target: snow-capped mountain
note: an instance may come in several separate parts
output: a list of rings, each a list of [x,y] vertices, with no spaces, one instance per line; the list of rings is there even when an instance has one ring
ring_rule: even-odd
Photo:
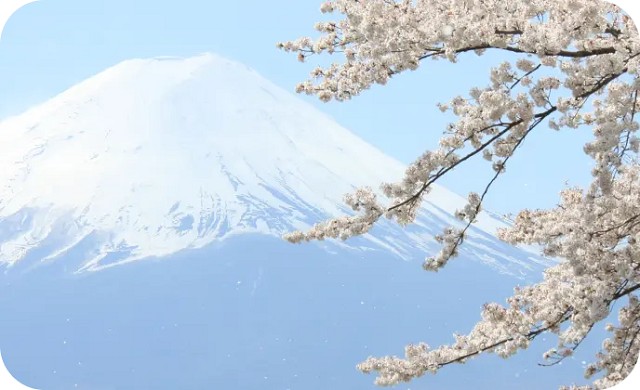
[[[290,230],[304,228],[327,217],[346,213],[341,197],[355,186],[368,185],[376,188],[380,182],[400,179],[404,165],[390,158],[291,93],[281,89],[246,66],[209,54],[186,59],[164,58],[125,61],[81,83],[45,103],[0,124],[0,263],[13,265],[37,253],[38,261],[52,261],[72,252],[85,260],[80,270],[94,270],[144,258],[166,256],[185,249],[195,249],[237,234],[256,233],[278,236]],[[436,185],[415,227],[406,230],[386,222],[367,236],[351,241],[326,244],[328,249],[342,246],[354,250],[384,250],[406,259],[436,249],[432,236],[454,221],[452,213],[464,204],[464,199]],[[474,258],[491,264],[502,271],[516,274],[547,263],[530,251],[513,250],[490,235],[504,222],[485,212],[471,234],[466,250],[474,253]]]
[[[421,271],[418,262],[440,248],[432,238],[448,225],[458,223],[451,215],[465,200],[443,188],[435,186],[415,225],[403,228],[386,220],[365,237],[293,246],[280,238],[281,234],[347,212],[341,197],[354,187],[401,179],[405,167],[360,139],[310,105],[238,63],[208,54],[186,59],[170,58],[126,61],[91,78],[26,113],[0,122],[0,275],[0,346],[13,376],[35,389],[82,389],[374,389],[373,377],[359,374],[353,367],[369,355],[402,354],[403,345],[424,340],[435,346],[451,342],[451,332],[467,332],[477,320],[480,307],[488,301],[504,302],[516,283],[535,281],[549,261],[536,255],[535,248],[514,248],[496,239],[492,232],[504,223],[491,213],[483,213],[463,246],[459,257],[437,274]],[[475,361],[461,371],[455,367],[397,388],[468,388],[470,372],[478,389],[553,388],[579,377],[600,344],[587,341],[571,359],[552,368],[536,366],[543,352],[556,345],[551,337],[506,362],[494,356]],[[151,257],[162,261],[134,261]]]

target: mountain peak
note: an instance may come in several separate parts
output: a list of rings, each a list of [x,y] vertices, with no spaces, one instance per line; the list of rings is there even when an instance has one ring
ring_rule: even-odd
[[[324,218],[344,213],[341,197],[356,186],[377,184],[401,177],[404,167],[337,124],[324,114],[245,66],[210,53],[184,59],[171,57],[127,60],[77,85],[28,112],[0,123],[0,261],[10,265],[32,257],[44,262],[73,254],[86,260],[82,269],[93,270],[152,256],[165,256],[187,248],[200,248],[216,240],[247,232],[278,235],[293,229],[304,228]],[[361,250],[373,245],[404,257],[416,247],[424,249],[434,241],[415,234],[408,235],[395,227],[379,237],[367,236]],[[435,186],[433,214],[451,213],[464,202],[460,197]],[[480,225],[494,227],[500,223],[484,215]]]

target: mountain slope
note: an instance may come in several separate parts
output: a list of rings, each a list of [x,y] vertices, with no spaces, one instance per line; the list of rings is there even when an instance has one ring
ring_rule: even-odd
[[[278,235],[293,229],[304,228],[324,218],[346,213],[340,198],[354,187],[400,179],[404,167],[335,123],[325,115],[243,65],[209,54],[186,59],[166,58],[127,61],[102,72],[28,112],[0,123],[0,252],[0,263],[12,265],[24,260],[45,261],[58,259],[71,252],[86,259],[80,270],[95,270],[152,256],[161,257],[186,249],[198,248],[233,235],[251,233]],[[386,222],[367,236],[344,243],[328,244],[356,250],[385,250],[407,260],[436,249],[432,236],[454,221],[451,214],[465,203],[462,198],[436,185],[415,227],[403,229]],[[491,264],[503,272],[518,274],[547,263],[531,253],[507,247],[490,235],[502,222],[485,212],[471,235],[466,249],[478,260]]]

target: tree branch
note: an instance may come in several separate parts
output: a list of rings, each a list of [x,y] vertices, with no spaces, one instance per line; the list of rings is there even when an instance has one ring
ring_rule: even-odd
[[[509,46],[504,47],[494,46],[487,44],[483,44],[481,45],[466,47],[454,50],[454,53],[458,54],[470,51],[492,49],[497,49],[516,53],[549,56],[554,56],[572,58],[584,58],[588,57],[615,53],[616,51],[613,47],[605,48],[601,48],[590,50],[585,50],[571,51],[561,50],[557,52],[548,52],[540,53],[533,51],[524,50],[517,47]],[[418,59],[421,60],[435,56],[444,54],[445,52],[444,48],[430,48],[425,51],[429,53],[423,55]]]
[[[548,325],[529,332],[523,336],[531,340],[543,333],[557,327],[571,318],[574,313],[573,308],[569,308],[555,321]],[[501,340],[475,351],[437,365],[438,368],[454,363],[460,362],[466,360],[466,359],[487,351],[504,344],[515,339],[513,336]],[[640,283],[631,287],[625,289],[613,295],[612,299],[605,301],[609,304],[618,299],[640,289]]]

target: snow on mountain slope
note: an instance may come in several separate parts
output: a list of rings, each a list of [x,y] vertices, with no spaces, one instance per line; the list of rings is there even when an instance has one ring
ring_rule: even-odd
[[[375,187],[381,182],[399,179],[405,167],[383,154],[292,94],[281,89],[243,65],[209,54],[186,59],[166,58],[126,61],[98,74],[28,112],[0,122],[0,263],[11,265],[34,256],[43,261],[56,259],[76,250],[87,260],[81,270],[94,270],[147,257],[168,255],[187,248],[200,248],[216,240],[247,232],[278,235],[295,228],[304,228],[327,217],[345,213],[341,197],[355,186],[368,185]],[[453,220],[451,215],[465,200],[441,187],[435,187],[416,227],[404,230],[387,222],[365,238],[336,244],[358,250],[385,249],[405,259],[435,248],[432,236]],[[529,252],[510,249],[488,234],[503,223],[489,214],[483,214],[469,241],[469,249],[478,260],[493,264],[502,271],[515,273],[546,262]]]

